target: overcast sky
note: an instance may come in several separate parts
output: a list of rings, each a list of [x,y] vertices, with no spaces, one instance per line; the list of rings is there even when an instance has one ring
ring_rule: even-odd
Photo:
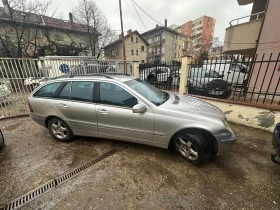
[[[236,0],[135,0],[140,7],[144,9],[147,13],[160,22],[164,24],[164,19],[168,19],[168,26],[172,24],[180,25],[190,20],[193,20],[204,15],[210,16],[216,18],[216,26],[214,36],[218,36],[222,41],[225,34],[225,29],[229,26],[229,22],[234,19],[248,15],[251,13],[252,4],[244,6],[239,6]],[[127,31],[128,29],[137,30],[142,32],[146,31],[145,27],[149,30],[155,27],[156,22],[151,19],[140,10],[138,9],[139,14],[146,26],[143,26],[132,4],[132,0],[122,0],[123,14],[124,30]],[[119,34],[120,33],[119,0],[96,0],[97,4],[106,16],[112,28]],[[60,0],[58,1],[52,1],[52,7],[57,7],[57,14],[62,16],[63,18],[68,19],[68,13],[71,11],[78,0]]]

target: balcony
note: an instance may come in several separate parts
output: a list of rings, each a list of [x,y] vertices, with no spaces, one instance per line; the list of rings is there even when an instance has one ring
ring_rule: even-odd
[[[261,28],[262,23],[265,13],[264,11],[258,13],[247,16],[233,20],[230,23],[230,28],[229,26],[226,30],[225,41],[224,42],[223,52],[227,54],[238,54],[253,55],[257,46],[257,42]]]

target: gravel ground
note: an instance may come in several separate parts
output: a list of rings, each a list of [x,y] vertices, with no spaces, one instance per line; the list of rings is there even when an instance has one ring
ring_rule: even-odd
[[[270,153],[274,152],[271,145],[271,133],[260,130],[233,124],[231,126],[237,137],[237,141],[227,155],[222,157],[217,157],[208,164],[201,167],[193,166],[178,156],[176,152],[142,145],[102,139],[79,137],[69,143],[63,143],[55,141],[46,129],[34,123],[31,119],[27,117],[0,121],[0,127],[4,128],[4,135],[6,139],[6,145],[0,152],[0,203],[5,204],[51,179],[61,175],[91,160],[114,147],[118,152],[85,170],[81,174],[26,205],[22,209],[134,209],[280,209],[280,166],[270,161]]]

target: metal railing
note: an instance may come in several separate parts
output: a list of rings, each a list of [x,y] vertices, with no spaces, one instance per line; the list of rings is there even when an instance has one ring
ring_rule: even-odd
[[[36,87],[53,78],[66,75],[84,75],[102,73],[125,73],[124,65],[126,65],[127,74],[132,74],[133,62],[117,60],[98,60],[92,57],[68,57],[48,56],[37,59],[21,58],[0,58],[0,119],[7,117],[20,115],[29,113],[27,102],[27,97]]]
[[[271,54],[264,54],[253,57],[238,56],[236,57],[223,57],[202,61],[195,61],[190,65],[187,85],[189,94],[199,95],[214,98],[225,99],[231,101],[237,101],[252,104],[264,105],[271,107],[278,107],[280,103],[280,73],[278,70],[280,54],[275,55]]]
[[[240,20],[243,20],[249,18],[256,17],[254,20],[264,19],[263,18],[265,14],[265,11],[261,11],[263,12],[260,12],[246,16],[239,18],[233,20],[229,22],[230,26],[237,25],[238,25]],[[232,24],[235,20],[236,22],[236,24]],[[245,21],[241,23],[249,22],[250,21]],[[261,14],[261,18],[260,16]]]

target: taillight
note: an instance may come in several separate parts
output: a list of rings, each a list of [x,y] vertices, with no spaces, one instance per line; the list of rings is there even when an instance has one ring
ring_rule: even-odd
[[[28,100],[28,105],[30,112],[33,112],[33,110]]]

